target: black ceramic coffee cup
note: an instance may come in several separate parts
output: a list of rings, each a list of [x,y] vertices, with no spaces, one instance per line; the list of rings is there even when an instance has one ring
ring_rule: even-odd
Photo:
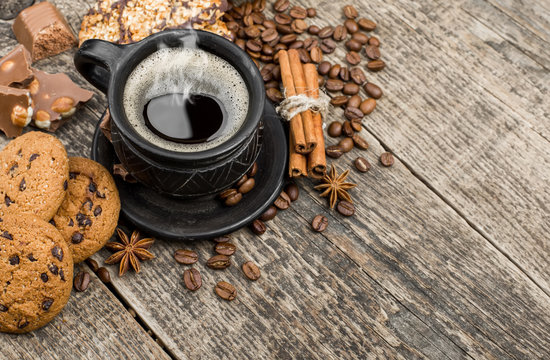
[[[85,41],[77,52],[74,59],[77,70],[94,86],[107,95],[111,119],[112,142],[118,157],[127,170],[141,183],[161,193],[179,197],[194,197],[214,194],[234,184],[247,172],[258,156],[262,142],[262,115],[264,111],[265,97],[263,81],[256,66],[246,53],[233,43],[217,35],[208,32],[189,30],[171,30],[158,33],[134,44],[120,45],[97,39]],[[149,142],[139,134],[128,121],[123,104],[123,95],[127,78],[138,64],[157,50],[167,47],[181,47],[188,43],[190,37],[196,37],[196,46],[223,59],[236,68],[247,86],[249,98],[249,108],[244,122],[234,135],[220,145],[206,150],[194,152],[179,152],[167,150]]]

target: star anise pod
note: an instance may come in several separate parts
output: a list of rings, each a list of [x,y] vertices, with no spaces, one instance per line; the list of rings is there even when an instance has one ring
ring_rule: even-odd
[[[357,184],[350,183],[345,181],[349,173],[349,169],[342,173],[343,174],[338,175],[334,166],[331,166],[330,172],[325,174],[321,181],[323,183],[314,187],[317,190],[325,190],[319,195],[322,197],[329,197],[330,206],[331,210],[336,204],[338,199],[342,199],[347,201],[352,202],[351,198],[348,193],[347,190],[354,188]]]
[[[108,250],[117,251],[105,260],[105,264],[115,264],[120,262],[119,271],[119,276],[123,276],[128,271],[130,266],[133,268],[136,273],[140,273],[140,261],[152,260],[155,256],[147,250],[153,244],[154,240],[153,238],[144,238],[140,239],[140,235],[138,231],[133,231],[130,238],[121,229],[117,228],[116,230],[121,242],[108,242],[105,246]]]

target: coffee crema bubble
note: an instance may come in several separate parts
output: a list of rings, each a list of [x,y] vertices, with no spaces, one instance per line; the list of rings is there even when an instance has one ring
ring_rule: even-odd
[[[177,152],[195,152],[207,150],[222,144],[234,135],[244,123],[249,108],[249,96],[247,86],[236,68],[223,59],[206,51],[195,48],[164,48],[155,52],[138,64],[127,79],[123,95],[123,104],[127,118],[131,126],[147,141],[164,149]],[[145,113],[148,105],[162,98],[172,98],[184,107],[189,104],[185,101],[198,95],[208,97],[218,101],[224,116],[222,123],[219,119],[209,119],[205,116],[204,122],[196,122],[201,126],[205,124],[216,128],[202,130],[212,135],[200,142],[196,142],[193,136],[189,137],[194,141],[176,140],[174,134],[185,133],[185,131],[175,131],[171,134],[171,126],[165,126],[159,131],[151,127],[150,119],[156,117],[158,121],[169,118],[169,114],[161,113],[157,116],[150,111]],[[147,122],[144,113],[149,116]],[[182,127],[191,125],[182,123]],[[201,115],[194,114],[195,118]]]

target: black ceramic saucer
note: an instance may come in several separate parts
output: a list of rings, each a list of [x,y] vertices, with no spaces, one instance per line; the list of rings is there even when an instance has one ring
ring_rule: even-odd
[[[283,126],[271,103],[267,101],[263,117],[264,127],[264,135],[262,149],[257,160],[259,169],[255,177],[256,185],[254,189],[245,195],[240,203],[233,207],[226,207],[215,197],[185,200],[162,195],[140,184],[132,184],[124,181],[118,176],[114,176],[120,194],[122,215],[139,229],[150,235],[165,239],[184,240],[192,240],[210,238],[230,233],[250,223],[261,215],[274,201],[282,189],[287,166],[288,150],[287,140]],[[111,144],[97,125],[93,140],[91,157],[111,171],[114,163],[119,162]]]

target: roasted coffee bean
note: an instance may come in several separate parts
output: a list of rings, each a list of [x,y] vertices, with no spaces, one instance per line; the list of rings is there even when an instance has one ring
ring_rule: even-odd
[[[312,8],[308,8],[306,9],[307,13],[307,16],[311,18],[311,17],[315,17],[317,14],[316,9]]]
[[[337,46],[337,45],[332,39],[328,38],[325,39],[324,38],[320,46],[321,50],[326,54],[332,54],[335,50]]]
[[[246,27],[254,25],[254,21],[251,15],[250,15],[243,17],[243,25]]]
[[[314,47],[316,47],[319,45],[319,41],[316,39],[312,37],[310,37],[304,40],[304,45],[303,47],[308,51],[312,51],[310,50]]]
[[[342,90],[343,93],[347,95],[353,95],[357,94],[360,90],[360,86],[356,84],[351,82],[345,84]]]
[[[261,70],[260,73],[264,82],[267,82],[273,79],[273,76],[272,71],[275,66],[273,63],[265,65]]]
[[[274,3],[273,7],[276,12],[283,12],[287,10],[290,6],[290,1],[288,0],[278,0]]]
[[[220,199],[224,200],[228,198],[233,195],[235,195],[238,191],[235,189],[231,188],[223,191],[219,194]]]
[[[277,199],[275,200],[274,205],[280,210],[285,210],[289,208],[291,203],[291,200],[287,193],[284,191],[282,191]]]
[[[328,146],[325,150],[326,155],[329,157],[336,159],[342,156],[344,152],[340,146],[336,145],[331,145],[333,146]]]
[[[276,14],[274,18],[275,22],[280,25],[289,25],[292,23],[293,19],[289,15],[285,14]]]
[[[277,53],[281,50],[286,50],[289,48],[284,44],[279,43],[273,47],[276,55],[274,57],[274,61],[277,62],[278,62],[277,57],[276,59]]]
[[[342,134],[348,137],[350,137],[354,135],[354,131],[351,126],[351,124],[349,120],[345,120],[342,126]]]
[[[348,137],[344,137],[346,138],[341,139],[338,145],[342,150],[345,154],[346,153],[352,150],[354,145],[354,143],[352,139]]]
[[[258,40],[251,40],[253,39],[246,41],[246,49],[251,51],[249,52],[258,53],[262,50],[262,43]]]
[[[356,41],[362,45],[368,44],[369,36],[365,34],[360,32],[357,32],[353,34],[351,38],[352,40]]]
[[[369,38],[368,44],[371,45],[379,47],[380,46],[380,42],[378,38],[373,36]]]
[[[381,88],[373,83],[368,82],[363,87],[366,93],[371,97],[375,99],[378,99],[382,97],[383,93]]]
[[[366,76],[363,70],[357,67],[350,69],[350,76],[353,82],[354,81],[357,85],[361,85],[367,81]]]
[[[295,34],[288,34],[281,37],[280,42],[288,46],[290,44],[296,41],[297,37],[297,35]]]
[[[248,176],[246,175],[247,174],[243,175],[235,185],[237,188],[241,186],[242,184],[248,180]]]
[[[263,221],[269,221],[276,217],[277,213],[277,209],[276,207],[272,205],[261,215],[259,219]]]
[[[362,101],[361,97],[358,95],[354,95],[350,97],[348,102],[347,105],[348,106],[358,108],[360,105]]]
[[[317,232],[322,232],[326,229],[328,225],[328,218],[322,215],[316,215],[312,221],[311,225],[313,230]]]
[[[310,63],[312,60],[308,51],[302,48],[303,49],[298,49],[298,53],[300,58],[301,63],[306,64],[306,63]]]
[[[372,98],[367,98],[369,99],[365,99],[361,104],[359,108],[364,115],[367,115],[373,112],[376,106],[376,100]]]
[[[314,25],[310,25],[308,29],[308,33],[312,35],[318,35],[321,29],[318,26]]]
[[[222,235],[224,236],[220,236],[213,239],[212,240],[217,243],[227,242],[230,241],[231,238],[227,235]]]
[[[328,135],[332,137],[338,137],[342,135],[342,123],[341,123],[337,121],[333,121],[329,126],[327,130]]]
[[[255,185],[255,181],[254,178],[250,178],[242,184],[238,189],[239,193],[244,194],[248,193],[249,192],[253,189]]]
[[[325,82],[325,78],[322,76],[318,76],[318,87],[321,88],[324,86]]]
[[[207,260],[206,265],[208,267],[212,269],[219,270],[224,269],[230,266],[231,265],[231,261],[229,257],[225,255],[216,255]]]
[[[341,80],[346,82],[350,80],[349,70],[348,67],[342,67],[340,71],[339,76]]]
[[[318,47],[313,47],[310,51],[310,55],[311,61],[315,63],[319,63],[322,61],[323,55],[323,54],[320,48]]]
[[[362,130],[362,126],[361,119],[354,119],[350,121],[351,125],[354,131],[359,132]]]
[[[319,31],[318,36],[322,39],[330,38],[333,34],[334,32],[334,28],[331,26],[326,26]]]
[[[365,116],[364,115],[360,109],[347,106],[344,112],[344,116],[349,120],[357,119],[361,119]]]
[[[358,52],[361,50],[362,46],[363,45],[355,40],[351,39],[351,40],[346,41],[345,45],[350,51],[354,51]]]
[[[263,41],[266,43],[268,43],[276,39],[279,35],[276,29],[272,28],[269,28],[262,32],[261,37],[262,41]]]
[[[261,24],[267,29],[275,29],[276,27],[276,23],[272,20],[266,20]]]
[[[376,26],[376,23],[368,19],[364,18],[360,18],[357,22],[358,26],[363,30],[367,31],[371,31],[375,30]]]
[[[388,152],[383,152],[380,157],[380,161],[383,166],[389,167],[393,165],[394,163],[394,158],[392,154]]]
[[[360,54],[354,51],[351,51],[346,54],[346,60],[349,64],[354,65],[360,64],[361,58]]]
[[[357,23],[357,22],[352,19],[347,19],[344,23],[344,25],[348,31],[348,33],[353,34],[359,31],[359,27]]]
[[[224,281],[221,281],[216,284],[215,289],[215,293],[224,300],[231,301],[235,299],[237,295],[237,292],[234,286]]]
[[[244,6],[244,16],[248,16],[251,15],[253,8],[252,3],[249,2],[242,6]]]
[[[238,23],[234,21],[228,21],[230,22],[226,22],[226,25],[229,30],[236,33],[239,31],[240,27]]]
[[[254,263],[250,261],[249,261],[242,264],[242,270],[246,277],[250,280],[255,281],[259,279],[261,275],[261,273],[259,267]]]
[[[267,229],[263,221],[262,221],[258,219],[254,220],[250,226],[251,231],[255,234],[257,235],[261,235],[265,233]]]
[[[198,270],[194,268],[190,268],[192,269],[186,269],[183,274],[183,277],[184,283],[187,289],[191,291],[195,291],[199,289],[202,285],[202,280],[200,274]]]
[[[331,99],[331,101],[330,101],[333,106],[343,106],[347,104],[349,100],[349,99],[347,96],[343,95],[341,96],[336,96]]]
[[[256,175],[259,168],[257,164],[257,162],[255,162],[251,167],[247,174],[250,177],[254,177]]]
[[[243,39],[237,39],[235,42],[235,44],[239,47],[244,51],[246,48],[246,41]]]
[[[373,60],[379,59],[380,57],[380,52],[379,47],[372,45],[368,45],[365,49],[365,53],[367,57]]]
[[[188,265],[195,264],[198,260],[198,255],[195,251],[186,249],[180,249],[176,250],[173,256],[176,261],[177,262],[181,264]]]
[[[333,35],[333,39],[336,41],[340,41],[345,40],[348,34],[347,30],[343,25],[339,25],[335,27]]]
[[[352,139],[356,147],[363,150],[367,150],[369,146],[368,142],[362,137],[358,134],[354,134],[352,137]]]
[[[327,61],[322,61],[318,66],[318,73],[323,76],[328,74],[330,70],[332,65]]]
[[[236,246],[233,244],[228,242],[225,242],[221,243],[217,243],[214,248],[214,250],[217,254],[222,255],[229,256],[233,255],[236,251]]]
[[[290,9],[289,14],[290,16],[296,19],[305,19],[307,16],[307,10],[304,8],[300,6],[294,6]]]
[[[95,274],[98,271],[99,267],[98,262],[93,259],[89,258],[85,260],[86,263]]]
[[[266,94],[269,100],[270,100],[275,103],[279,103],[280,102],[284,99],[282,94],[279,89],[275,88],[270,88],[266,90]]]
[[[303,48],[304,42],[299,40],[297,40],[288,46],[289,49],[296,49]]]
[[[237,193],[228,197],[225,201],[225,205],[230,207],[233,206],[237,205],[242,199],[242,195],[241,193]]]
[[[245,28],[244,29],[246,36],[251,39],[255,39],[259,37],[261,33],[258,27],[254,25],[253,25]]]
[[[275,66],[272,72],[274,80],[281,80],[281,76],[280,67],[278,64],[277,66]]]
[[[293,203],[295,201],[298,199],[299,195],[299,187],[294,183],[289,183],[285,188],[285,192]]]
[[[97,273],[96,273],[100,280],[104,283],[110,283],[111,281],[109,270],[104,267],[100,267],[97,271]]]
[[[332,79],[335,79],[339,77],[339,74],[341,69],[341,65],[340,64],[336,64],[332,66],[328,73],[328,77]]]
[[[265,15],[261,14],[263,13],[256,12],[254,12],[250,15],[254,23],[255,24],[259,24],[257,25],[263,24],[263,23],[265,20]]]
[[[343,8],[344,14],[348,19],[353,19],[357,17],[358,17],[358,13],[355,7],[351,5],[347,5]]]
[[[328,91],[333,92],[340,91],[342,90],[344,86],[344,82],[338,79],[330,79],[326,82],[325,86]]]
[[[358,157],[354,162],[354,164],[356,168],[359,172],[367,172],[371,167],[370,163],[364,158],[362,157]]]
[[[309,27],[307,23],[303,20],[301,19],[297,19],[292,22],[291,27],[295,33],[300,34],[304,33],[308,28]]]
[[[90,282],[90,276],[88,272],[85,272],[81,271],[75,276],[73,284],[76,291],[81,292],[85,291],[88,287]]]
[[[341,215],[346,216],[351,216],[355,213],[355,209],[353,204],[350,202],[343,200],[339,202],[337,206],[337,210]]]

